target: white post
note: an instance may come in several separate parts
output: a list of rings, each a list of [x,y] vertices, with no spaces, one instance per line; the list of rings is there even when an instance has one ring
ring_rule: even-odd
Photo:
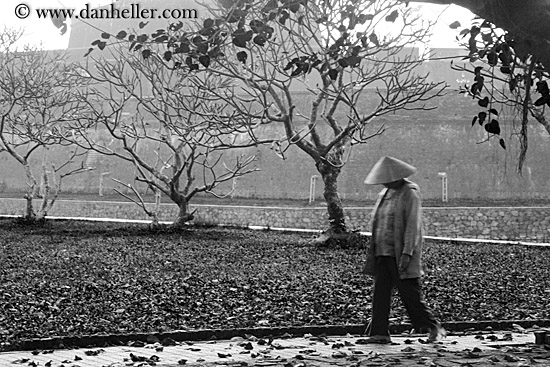
[[[232,200],[235,196],[235,194],[237,186],[237,179],[235,176],[232,180],[231,198]]]
[[[316,182],[318,177],[317,175],[313,175],[310,179],[309,201],[310,204],[315,201]]]
[[[100,174],[99,187],[99,196],[103,196],[104,182],[104,176],[105,176],[111,173],[109,172],[105,172]]]
[[[447,176],[446,172],[439,172],[438,175],[441,178],[442,182],[442,201],[444,202],[448,202],[448,193],[447,180]]]

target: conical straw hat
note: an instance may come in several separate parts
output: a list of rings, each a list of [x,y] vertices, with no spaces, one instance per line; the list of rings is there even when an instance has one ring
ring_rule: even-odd
[[[396,158],[386,156],[383,157],[376,163],[367,176],[364,183],[369,185],[390,183],[407,177],[416,172],[416,168],[415,167]]]

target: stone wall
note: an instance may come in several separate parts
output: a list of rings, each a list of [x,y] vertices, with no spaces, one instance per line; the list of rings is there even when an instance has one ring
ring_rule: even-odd
[[[428,236],[443,237],[542,242],[550,242],[550,207],[466,207],[442,208],[424,208],[424,234]],[[202,205],[191,205],[191,210],[196,210],[194,223],[207,224],[216,224],[240,226],[260,226],[273,228],[326,229],[326,207],[277,207]],[[118,219],[149,220],[137,205],[127,202],[113,202],[61,200],[56,203],[49,215],[60,217],[109,218]],[[346,209],[347,223],[352,230],[370,231],[369,224],[372,207],[351,207]],[[0,215],[23,215],[25,207],[25,201],[21,199],[0,199]],[[177,207],[172,204],[162,204],[160,219],[164,221],[172,221],[177,216]]]

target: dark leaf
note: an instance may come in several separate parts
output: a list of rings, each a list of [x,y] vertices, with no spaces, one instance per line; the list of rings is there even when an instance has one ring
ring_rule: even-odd
[[[501,131],[500,128],[498,121],[495,119],[494,119],[490,121],[492,122],[486,123],[484,127],[487,132],[492,134],[499,135]]]
[[[301,75],[304,71],[302,65],[301,65],[294,70],[293,71],[290,76],[293,77],[295,77]]]
[[[143,29],[149,22],[140,22],[138,25],[139,29]]]
[[[162,35],[166,34],[166,30],[162,29],[157,29],[151,36],[152,38],[156,38]]]
[[[265,44],[267,40],[266,39],[263,35],[258,35],[254,37],[253,42],[258,45],[263,47]]]
[[[300,3],[298,1],[294,1],[290,3],[289,8],[293,13],[297,13],[300,9]]]
[[[324,23],[329,19],[325,16],[322,17],[317,19],[316,22],[316,23],[320,24],[323,23]]]
[[[84,55],[84,57],[86,57],[95,49],[93,48],[89,48],[88,50]]]
[[[511,74],[511,68],[508,66],[502,66],[500,69],[501,72],[505,74]]]
[[[477,86],[477,90],[480,92],[481,92],[483,88],[484,78],[483,76],[479,75],[480,76],[476,76],[474,79],[476,82]]]
[[[482,111],[478,113],[479,122],[480,126],[481,124],[482,126],[485,121],[487,117],[487,113]]]
[[[170,61],[172,58],[172,52],[170,51],[165,51],[163,57],[166,61]]]
[[[167,41],[169,39],[168,35],[162,35],[160,36],[155,38],[154,41],[158,43],[162,43]]]
[[[338,64],[343,68],[347,67],[349,65],[347,59],[348,58],[342,58],[338,60]]]
[[[542,96],[535,101],[534,105],[538,107],[543,105],[547,103],[549,100],[548,96]]]
[[[548,85],[546,81],[539,81],[541,82],[537,82],[536,88],[537,92],[543,95],[547,95],[550,94],[550,91]]]
[[[370,14],[360,14],[357,18],[358,23],[363,24],[367,21],[374,19],[374,15]]]
[[[144,49],[142,52],[142,56],[145,60],[146,59],[151,56],[151,50],[149,49]]]
[[[499,58],[504,66],[509,66],[512,60],[512,58],[509,52],[507,51],[501,51],[499,54]]]
[[[492,107],[489,111],[489,113],[494,115],[498,116],[499,114],[497,110],[493,108]]]
[[[493,37],[491,33],[483,33],[482,36],[482,40],[486,43],[484,44],[490,45],[494,42]]]
[[[247,48],[247,42],[251,40],[254,33],[250,30],[245,32],[243,29],[239,29],[234,32],[233,31],[232,37],[233,35],[232,41],[235,46],[243,48]]]
[[[332,69],[327,72],[329,73],[327,73],[331,80],[335,81],[337,79],[338,75],[338,70],[334,69]]]
[[[293,59],[289,62],[287,64],[283,70],[285,71],[289,70],[297,63],[298,59],[299,58],[295,58]]]
[[[477,36],[472,33],[470,33],[470,38],[468,44],[468,48],[471,54],[475,53],[478,51],[476,37]]]
[[[375,33],[371,33],[369,36],[369,40],[374,44],[375,44],[375,46],[379,47],[380,45],[378,38]]]
[[[198,45],[196,50],[198,54],[200,54],[204,55],[208,53],[208,44],[206,43],[202,43]]]
[[[198,61],[206,68],[208,68],[210,64],[211,60],[209,56],[207,55],[203,55],[199,57]]]
[[[183,22],[179,21],[175,23],[171,23],[169,28],[172,32],[176,32],[180,30],[183,26]]]
[[[459,21],[455,21],[453,22],[448,26],[452,29],[458,29],[461,25]]]
[[[479,100],[478,103],[479,106],[483,107],[487,107],[489,104],[489,99],[488,97],[484,97],[484,98]]]
[[[393,24],[397,18],[399,14],[397,10],[395,10],[387,16],[386,15],[385,20],[388,22],[392,22]]]
[[[209,28],[213,27],[215,23],[213,19],[209,18],[208,18],[204,20],[203,25],[204,28]]]
[[[140,34],[142,35],[137,36],[136,41],[140,43],[143,43],[147,41],[148,37],[148,35],[146,34]]]
[[[102,38],[105,39],[109,39],[111,35],[111,34],[107,32],[103,32],[101,35]]]
[[[485,20],[484,20],[482,24],[481,23],[480,28],[491,28],[492,26],[492,25],[489,21]]]
[[[190,48],[188,44],[184,43],[182,43],[177,47],[175,48],[174,53],[184,53],[186,54],[190,52]]]
[[[99,41],[97,45],[100,50],[103,50],[106,46],[106,42]]]
[[[219,0],[220,5],[225,8],[228,9],[232,7],[236,4],[236,1],[234,0]]]
[[[517,80],[515,79],[511,79],[509,82],[509,88],[511,92],[514,92],[515,88],[516,90],[517,84]]]
[[[347,57],[347,62],[350,67],[356,67],[360,65],[361,59],[360,57],[354,55]]]
[[[246,62],[248,55],[245,51],[242,51],[238,52],[236,56],[237,56],[237,60],[243,63],[247,63]]]
[[[488,53],[487,54],[487,59],[490,66],[496,66],[498,63],[498,57],[496,53],[497,52],[490,52]]]
[[[283,25],[285,24],[287,19],[289,19],[289,13],[285,11],[283,11],[282,10],[281,15],[278,20],[279,23]]]
[[[249,25],[251,29],[254,33],[259,33],[263,30],[265,26],[264,22],[261,21],[256,19],[254,19],[250,21]]]
[[[474,116],[473,120],[472,121],[472,126],[474,126],[478,119],[478,116]]]
[[[123,39],[127,36],[127,32],[126,32],[122,30],[123,31],[119,31],[116,36],[117,39]]]
[[[193,44],[198,45],[205,43],[205,42],[204,38],[200,36],[195,36],[197,37],[193,37],[193,39],[191,41]]]
[[[506,150],[506,146],[505,141],[502,137],[499,141],[500,146],[504,149]]]
[[[458,34],[463,37],[464,37],[470,33],[470,30],[468,29],[464,29]]]

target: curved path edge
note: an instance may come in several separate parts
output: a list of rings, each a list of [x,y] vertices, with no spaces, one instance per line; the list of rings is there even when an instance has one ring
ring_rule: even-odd
[[[319,325],[292,327],[268,327],[252,328],[218,329],[182,330],[167,332],[135,333],[125,334],[105,334],[78,336],[57,337],[26,340],[17,345],[12,346],[9,350],[33,350],[102,347],[117,345],[123,345],[133,342],[153,343],[159,341],[167,346],[174,342],[216,340],[226,340],[236,337],[241,337],[252,335],[259,338],[272,337],[291,337],[302,336],[306,334],[335,336],[340,335],[362,335],[365,329],[365,324],[350,324],[348,325]],[[500,331],[521,328],[528,329],[536,327],[545,328],[550,328],[550,318],[541,320],[509,320],[458,322],[447,322],[442,324],[449,332],[456,333],[468,331]],[[411,324],[397,324],[389,326],[392,334],[402,333],[412,329]]]

